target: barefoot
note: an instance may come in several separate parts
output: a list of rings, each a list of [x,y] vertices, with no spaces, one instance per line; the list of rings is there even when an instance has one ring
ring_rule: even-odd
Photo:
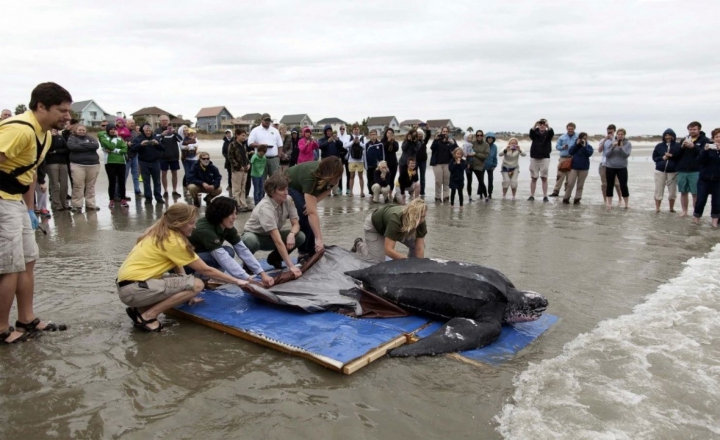
[[[461,212],[463,210],[463,206],[460,206],[459,209]]]
[[[630,209],[631,208],[627,205],[625,205],[624,208],[624,209],[628,210],[626,209]]]
[[[688,215],[687,211],[685,211],[681,212],[678,216],[679,217],[687,217]]]
[[[194,297],[187,302],[188,306],[192,306],[196,304],[204,302],[204,299],[199,297]]]
[[[693,223],[697,225],[701,224],[700,223],[700,219],[696,217],[693,217]]]
[[[610,203],[611,204],[606,204],[606,208],[609,210],[613,209],[612,208],[612,204]]]

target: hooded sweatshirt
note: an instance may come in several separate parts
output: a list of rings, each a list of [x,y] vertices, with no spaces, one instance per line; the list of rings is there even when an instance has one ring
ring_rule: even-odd
[[[69,157],[70,151],[67,146],[66,142],[64,138],[61,134],[57,134],[52,136],[52,143],[46,154],[44,162],[48,165],[54,164],[58,164],[67,165],[69,162]]]
[[[138,161],[150,163],[155,162],[161,159],[164,148],[163,144],[160,141],[159,137],[153,134],[146,136],[144,130],[145,126],[152,127],[147,123],[142,126],[139,134],[135,139],[130,149],[138,154]],[[141,145],[143,141],[157,141],[157,143],[150,143],[145,145]]]
[[[309,127],[304,127],[302,133],[303,137],[298,141],[298,155],[297,164],[313,161],[315,157],[314,152],[318,150],[319,146],[318,142],[311,136],[309,140],[305,138],[305,133],[312,133]]]
[[[88,135],[82,136],[73,134],[68,137],[67,145],[70,151],[70,162],[79,165],[100,165],[99,157],[97,150],[100,146],[98,141]]]
[[[653,151],[652,158],[656,165],[655,169],[660,172],[667,173],[673,173],[677,172],[677,159],[680,155],[681,145],[676,140],[676,134],[672,129],[668,128],[662,135],[663,141],[657,144]],[[664,160],[663,157],[666,153],[670,153],[672,156],[668,161]],[[668,134],[672,136],[672,140],[668,143],[664,142],[665,138]]]
[[[321,158],[325,158],[333,156],[341,157],[341,152],[338,147],[338,143],[332,140],[332,129],[331,125],[327,124],[323,130],[324,136],[320,139],[318,143],[321,154]]]
[[[549,128],[542,134],[539,128],[532,128],[529,133],[532,142],[530,152],[531,159],[549,159],[552,151],[552,140],[554,136],[554,132],[552,128]]]
[[[485,161],[485,170],[492,170],[498,166],[498,151],[496,143],[495,145],[496,138],[494,132],[488,132],[486,136],[486,141],[490,147],[490,152],[488,156]]]
[[[132,135],[130,131],[126,126],[126,122],[124,118],[116,118],[115,122],[115,126],[117,131],[117,135],[128,145],[131,141]],[[120,128],[118,123],[123,124]]]
[[[298,162],[299,150],[299,146],[300,134],[297,128],[293,128],[290,135],[291,143],[291,148],[292,148],[290,156],[290,160],[289,165],[292,166],[296,165]]]
[[[109,124],[108,125],[105,132],[98,133],[98,140],[105,154],[104,161],[105,164],[126,164],[125,155],[127,152],[128,147],[125,141],[117,135],[112,137],[110,134],[110,130],[115,127]]]
[[[710,143],[710,140],[706,137],[705,133],[701,131],[698,136],[693,142],[693,148],[686,148],[682,147],[682,141],[680,142],[681,148],[680,154],[676,159],[676,168],[678,172],[698,172],[700,169],[700,165],[697,160],[699,155],[703,151],[705,144]]]

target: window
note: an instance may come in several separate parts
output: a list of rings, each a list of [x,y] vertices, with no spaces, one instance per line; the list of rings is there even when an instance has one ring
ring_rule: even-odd
[[[91,119],[96,120],[97,118],[97,112],[95,111],[91,111],[90,113],[89,111]]]

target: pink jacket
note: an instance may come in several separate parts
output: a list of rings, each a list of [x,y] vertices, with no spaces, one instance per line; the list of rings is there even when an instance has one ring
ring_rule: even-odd
[[[298,145],[299,153],[297,162],[298,164],[315,160],[314,151],[319,149],[318,143],[313,139],[307,141],[304,136],[305,132],[311,132],[310,128],[303,128],[303,137],[299,140]]]

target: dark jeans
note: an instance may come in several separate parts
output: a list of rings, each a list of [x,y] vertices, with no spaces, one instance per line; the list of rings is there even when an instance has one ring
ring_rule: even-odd
[[[702,217],[704,209],[706,205],[708,197],[712,195],[711,208],[711,218],[715,219],[720,218],[720,181],[713,181],[702,179],[698,179],[697,190],[697,200],[694,209],[693,216],[697,218]]]
[[[159,161],[151,162],[147,162],[139,161],[140,172],[143,179],[144,193],[145,200],[152,200],[154,191],[155,200],[163,200],[162,196],[160,178],[160,165]],[[152,188],[151,185],[151,177],[152,179]]]
[[[252,179],[251,174],[248,170],[247,174],[245,190],[245,197],[247,198],[249,195],[251,189]]]
[[[126,195],[125,180],[125,172],[126,168],[125,164],[105,164],[105,169],[108,176],[108,188],[109,200],[113,201],[116,195],[119,199],[124,199]]]
[[[417,162],[417,166],[419,174],[420,189],[420,193],[421,195],[425,195],[425,175],[427,164],[426,160],[422,162]]]
[[[264,177],[252,177],[254,200],[255,206],[261,201],[264,196]]]
[[[315,238],[314,233],[310,225],[308,217],[304,212],[306,207],[304,193],[298,191],[293,188],[289,188],[289,194],[292,198],[298,213],[300,229],[304,234],[306,239],[304,243],[298,247],[298,253],[305,254],[311,255],[315,254]]]
[[[467,191],[469,198],[472,194],[472,177],[474,174],[478,182],[478,186],[477,195],[483,197],[487,197],[487,190],[484,183],[484,177],[483,179],[484,172],[472,169],[473,170],[466,170],[466,174],[468,186],[467,187]]]
[[[377,168],[378,167],[368,167],[367,170],[367,177],[366,181],[368,190],[370,196],[372,196],[372,185],[374,182],[374,174]]]
[[[487,174],[487,194],[490,198],[491,197],[493,192],[493,188],[494,170],[486,170],[483,172]]]
[[[195,160],[186,159],[182,161],[184,172],[183,180],[182,183],[183,187],[187,187],[188,186],[187,179],[189,175],[191,169],[194,164],[198,162]]]
[[[629,192],[627,184],[628,180],[628,173],[627,168],[610,168],[606,167],[606,174],[607,184],[606,197],[613,198],[613,191],[616,177],[618,178],[620,186],[621,192],[623,198],[629,198]]]

